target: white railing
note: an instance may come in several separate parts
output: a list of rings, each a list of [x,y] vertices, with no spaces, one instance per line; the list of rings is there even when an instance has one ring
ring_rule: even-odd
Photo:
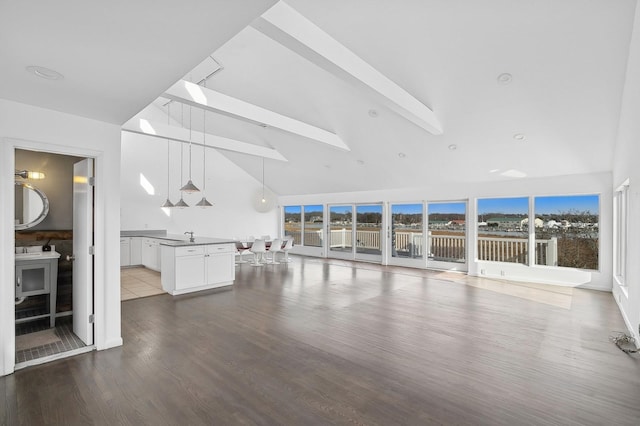
[[[477,260],[507,262],[528,264],[528,238],[519,238],[478,237]],[[432,235],[429,232],[427,245],[429,258],[440,260],[464,261],[466,257],[466,237],[458,235]],[[394,252],[415,258],[424,256],[425,252],[424,235],[419,232],[407,232],[400,231],[395,233],[395,243]],[[535,240],[536,248],[536,264],[557,266],[557,238],[552,238],[548,240]],[[381,231],[370,231],[356,230],[356,243],[359,248],[381,250]],[[347,248],[352,247],[352,230],[347,228],[331,229],[329,239],[330,248]],[[322,247],[322,230],[314,230],[304,232],[304,242],[306,246],[313,246]],[[302,245],[302,231],[286,231],[286,235],[294,237],[294,244]]]

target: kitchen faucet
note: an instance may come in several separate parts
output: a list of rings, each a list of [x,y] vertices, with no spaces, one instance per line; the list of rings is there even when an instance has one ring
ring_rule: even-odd
[[[194,233],[193,231],[188,231],[183,234],[188,235],[190,236],[189,241],[193,243],[194,241],[195,243],[194,235],[193,237]]]

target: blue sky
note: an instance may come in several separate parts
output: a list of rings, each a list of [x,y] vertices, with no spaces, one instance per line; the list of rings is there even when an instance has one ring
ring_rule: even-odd
[[[392,204],[392,214],[422,214],[422,204]]]
[[[599,210],[599,195],[577,195],[573,196],[559,196],[535,197],[535,214],[554,214],[562,212],[567,212],[571,210],[584,211],[589,211],[594,214],[598,214]],[[528,197],[515,198],[478,199],[478,214],[495,213],[509,213],[528,214]]]
[[[528,214],[528,197],[522,197],[520,198],[508,198],[486,199],[478,199],[478,214],[497,213],[522,214]]]
[[[363,206],[356,206],[356,211],[358,214],[365,213],[378,213],[382,214],[382,206],[380,205],[365,205]]]
[[[576,210],[580,212],[584,211],[588,211],[593,214],[598,214],[599,210],[599,195],[582,195],[578,196],[566,196],[536,197],[535,200],[535,214],[552,214]]]
[[[435,213],[439,213],[452,214],[450,213],[459,214],[465,214],[466,210],[466,203],[460,202],[453,203],[428,203],[428,213],[431,214]]]

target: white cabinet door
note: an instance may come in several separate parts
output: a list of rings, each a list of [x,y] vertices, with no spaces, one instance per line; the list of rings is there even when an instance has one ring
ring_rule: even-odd
[[[153,270],[160,271],[160,248],[159,241],[151,238],[144,238],[142,242],[141,252],[142,264],[146,267]]]
[[[235,264],[234,253],[214,253],[206,255],[207,284],[215,284],[233,281],[235,277]]]
[[[142,239],[138,237],[132,237],[130,240],[130,265],[142,265]]]
[[[151,239],[143,238],[141,246],[141,256],[142,264],[146,267],[151,268],[156,262],[154,259],[155,252]]]
[[[120,241],[120,262],[121,266],[128,266],[131,264],[130,257],[130,238],[121,238]]]
[[[204,256],[200,254],[196,255],[182,256],[176,256],[175,261],[175,289],[178,290],[186,289],[192,287],[196,287],[205,285],[205,271]]]

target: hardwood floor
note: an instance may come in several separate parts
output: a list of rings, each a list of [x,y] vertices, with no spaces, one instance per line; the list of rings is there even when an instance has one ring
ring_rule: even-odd
[[[621,353],[607,338],[614,331],[625,327],[610,293],[535,285],[512,284],[456,274],[295,257],[294,263],[253,268],[245,264],[238,268],[235,287],[176,297],[165,294],[122,302],[124,346],[22,370],[0,380],[0,394],[4,401],[0,423],[15,425],[65,424],[141,425],[320,424],[621,425],[640,424],[640,358]]]

